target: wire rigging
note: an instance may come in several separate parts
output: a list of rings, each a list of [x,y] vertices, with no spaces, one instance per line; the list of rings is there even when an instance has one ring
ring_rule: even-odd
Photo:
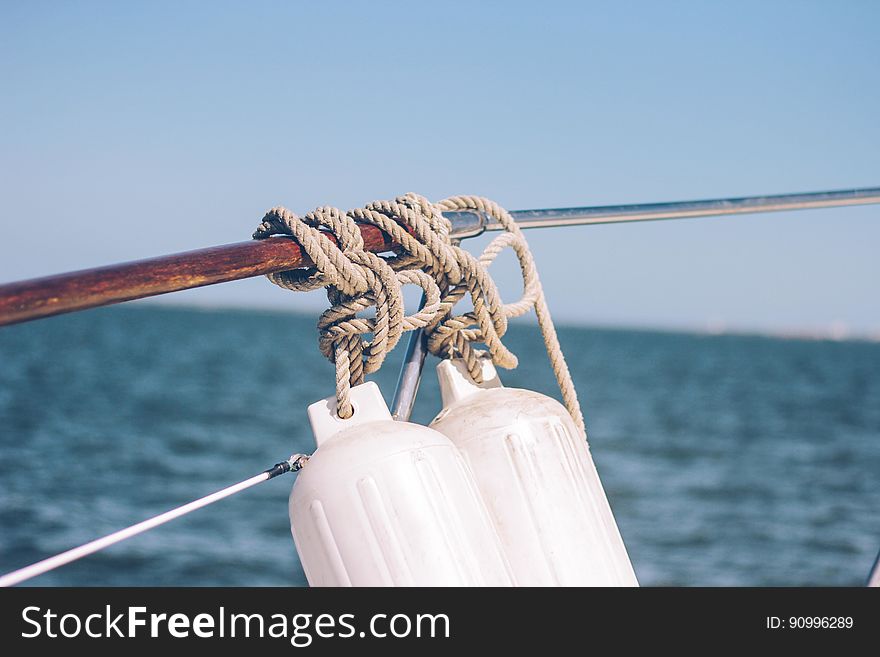
[[[299,471],[309,458],[302,454],[295,454],[286,460],[279,463],[259,474],[176,508],[61,553],[4,575],[0,577],[0,587],[10,587],[68,564],[140,534],[223,499],[231,496],[285,473]]]

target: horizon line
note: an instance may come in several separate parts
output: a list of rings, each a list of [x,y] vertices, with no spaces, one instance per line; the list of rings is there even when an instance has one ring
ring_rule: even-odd
[[[701,336],[728,336],[759,337],[788,340],[841,342],[859,342],[880,343],[880,327],[870,330],[852,329],[840,321],[834,321],[825,326],[782,327],[778,328],[743,325],[708,319],[704,324],[679,324],[645,323],[609,320],[593,320],[581,321],[564,319],[553,323],[561,329],[584,329],[687,334]],[[151,306],[175,310],[176,309],[202,312],[221,311],[251,312],[312,317],[309,309],[285,308],[268,304],[243,304],[214,302],[173,301],[166,298],[152,297],[119,304],[128,307]],[[515,324],[529,324],[535,320],[527,316],[511,320]]]

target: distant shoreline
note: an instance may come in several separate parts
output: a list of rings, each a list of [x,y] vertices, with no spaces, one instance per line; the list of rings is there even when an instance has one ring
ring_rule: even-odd
[[[875,332],[852,331],[837,324],[826,327],[812,328],[768,329],[745,327],[712,325],[704,327],[696,326],[673,326],[632,324],[608,322],[580,323],[557,321],[557,327],[561,330],[587,330],[659,333],[689,335],[704,337],[754,337],[790,341],[880,343],[880,328]],[[251,306],[216,304],[175,303],[164,300],[146,299],[125,304],[124,308],[146,308],[179,311],[281,315],[293,315],[304,318],[317,319],[317,313],[304,309],[285,309],[260,306]],[[517,324],[530,324],[530,319],[513,320]]]

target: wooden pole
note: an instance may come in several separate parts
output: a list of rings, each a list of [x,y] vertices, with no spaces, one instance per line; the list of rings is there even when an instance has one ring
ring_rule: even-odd
[[[266,239],[235,243],[148,259],[0,285],[0,326],[182,290],[309,266],[313,264],[292,238],[273,237]],[[390,251],[395,246],[386,234],[374,226],[360,225],[366,248],[374,252]],[[328,232],[327,238],[336,241]]]

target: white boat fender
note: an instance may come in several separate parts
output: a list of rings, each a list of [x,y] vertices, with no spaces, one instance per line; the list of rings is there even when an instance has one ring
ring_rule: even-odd
[[[443,360],[437,368],[444,408],[430,425],[450,438],[467,460],[494,523],[518,585],[551,586],[639,586],[586,442],[564,407],[552,398],[526,389],[504,388],[490,359],[482,358],[483,384],[474,383],[461,359]]]
[[[430,428],[406,422],[394,421],[375,383],[368,382],[350,389],[355,414],[347,420],[337,416],[335,396],[309,406],[308,415],[318,447],[298,476],[290,496],[289,509],[293,537],[308,583],[313,586],[507,586],[513,583],[500,543],[473,479],[458,451],[446,436]]]

